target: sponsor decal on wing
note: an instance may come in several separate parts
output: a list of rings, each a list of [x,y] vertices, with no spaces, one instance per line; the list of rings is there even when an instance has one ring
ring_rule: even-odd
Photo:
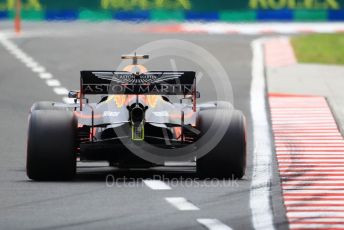
[[[108,80],[121,84],[149,84],[160,83],[175,79],[178,79],[184,73],[174,72],[159,72],[149,73],[149,72],[138,75],[133,74],[129,73],[115,72],[92,72],[94,75],[101,79]]]

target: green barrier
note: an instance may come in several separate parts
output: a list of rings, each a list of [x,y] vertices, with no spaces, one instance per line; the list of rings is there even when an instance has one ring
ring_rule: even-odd
[[[254,11],[220,11],[219,13],[219,17],[221,21],[230,22],[239,22],[243,21],[244,22],[255,21],[256,19],[256,12]]]
[[[296,10],[336,10],[343,9],[344,5],[344,0],[249,0],[248,3],[249,3],[248,7],[251,9],[256,10],[279,10],[283,9]]]
[[[31,21],[39,21],[44,19],[44,13],[43,11],[29,10],[22,10],[21,14],[21,18],[24,20]],[[15,15],[15,13],[14,11],[10,11],[9,13],[9,17],[10,19],[14,19]]]
[[[184,15],[183,11],[179,11],[163,10],[153,10],[152,12],[151,10],[150,19],[153,21],[183,21],[184,19]]]
[[[23,10],[21,13],[22,18],[25,20],[29,20],[34,21],[43,20],[44,18],[44,12],[40,11],[32,10]]]
[[[107,11],[101,11],[85,10],[81,10],[79,13],[79,18],[80,20],[95,21],[99,21],[110,20],[112,19],[112,15],[111,12]]]
[[[297,21],[326,21],[327,19],[327,11],[325,10],[298,10],[294,11],[294,20]]]
[[[142,15],[148,14],[147,19],[155,21],[170,21],[168,20],[180,21],[192,19],[207,20],[219,20],[229,22],[238,22],[242,21],[247,22],[259,20],[278,20],[309,21],[344,20],[344,0],[22,0],[22,17],[26,20],[54,20],[54,17],[63,19],[65,13],[67,20],[70,19],[90,20],[94,21],[115,19],[118,11],[122,16],[124,11],[130,13],[123,18],[136,17]],[[15,9],[16,0],[0,0],[0,18],[13,18],[13,12]]]

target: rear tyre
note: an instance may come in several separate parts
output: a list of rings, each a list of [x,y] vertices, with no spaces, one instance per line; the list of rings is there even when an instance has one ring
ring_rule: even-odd
[[[30,179],[37,180],[70,180],[75,176],[76,170],[76,147],[77,125],[77,120],[73,113],[69,111],[47,110],[36,110],[31,113],[29,120],[27,151],[27,175]]]
[[[54,104],[57,102],[47,101],[39,101],[41,102],[37,102],[33,104],[31,108],[31,112],[35,111],[36,110],[66,110],[66,108],[54,106]]]
[[[230,117],[228,114],[228,119],[231,119],[227,130],[222,138],[215,148],[214,148],[207,154],[197,160],[197,172],[201,178],[237,179],[244,177],[246,166],[246,142],[245,119],[241,111],[235,110]],[[201,133],[206,133],[214,122],[215,127],[221,127],[220,121],[214,120],[216,110],[200,111],[200,122],[199,126]],[[225,113],[230,111],[228,110],[217,110]]]

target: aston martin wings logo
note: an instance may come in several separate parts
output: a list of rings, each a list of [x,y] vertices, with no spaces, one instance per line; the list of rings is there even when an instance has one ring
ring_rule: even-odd
[[[127,72],[92,72],[94,75],[101,79],[108,80],[120,84],[137,84],[139,85],[144,84],[148,84],[163,83],[168,81],[177,79],[184,74],[181,72],[156,72],[152,73],[152,72],[143,73],[139,75],[137,75]]]

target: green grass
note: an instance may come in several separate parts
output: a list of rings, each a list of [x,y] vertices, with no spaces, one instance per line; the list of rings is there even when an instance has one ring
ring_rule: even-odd
[[[304,35],[292,38],[291,42],[294,48],[298,61],[304,63],[312,63],[331,64],[335,64],[344,65],[344,34],[324,34]]]

